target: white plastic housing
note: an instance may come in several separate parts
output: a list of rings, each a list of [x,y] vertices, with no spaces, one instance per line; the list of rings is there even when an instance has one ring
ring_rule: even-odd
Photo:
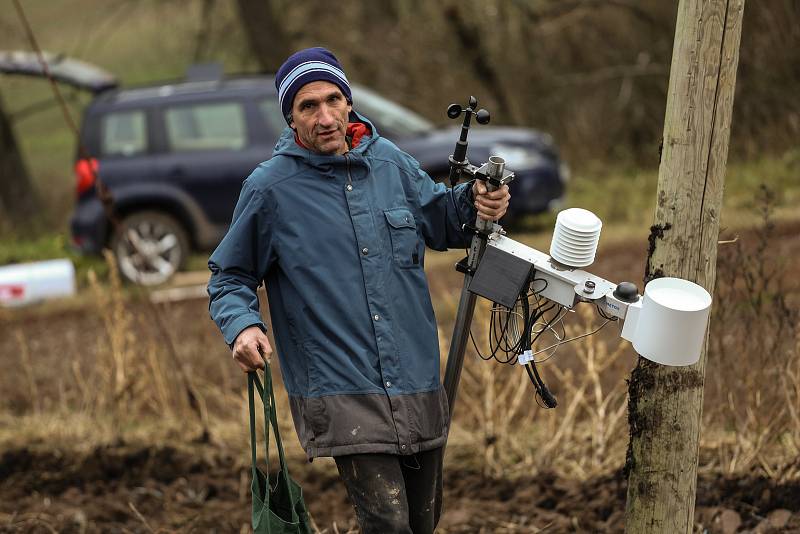
[[[677,366],[692,365],[698,361],[704,341],[712,299],[710,294],[702,287],[687,280],[666,277],[653,280],[645,287],[644,296],[640,301],[629,306],[621,336],[632,342],[635,350],[645,358],[664,365]]]
[[[571,267],[584,267],[593,264],[599,239],[602,222],[596,215],[589,211],[581,208],[570,208],[560,212],[557,217],[550,248],[550,256],[555,260],[563,265]]]
[[[60,259],[31,263],[17,264],[0,267],[0,305],[9,306],[23,305],[46,299],[69,296],[75,294],[75,270],[73,264],[68,259]]]

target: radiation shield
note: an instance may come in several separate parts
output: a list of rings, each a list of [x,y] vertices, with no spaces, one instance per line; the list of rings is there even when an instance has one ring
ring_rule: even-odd
[[[660,364],[672,366],[685,366],[695,364],[699,359],[705,339],[705,335],[712,299],[710,294],[702,287],[692,282],[677,278],[666,277],[653,280],[646,285],[643,298],[629,306],[626,315],[621,337],[632,342],[634,348],[639,354],[647,359]]]

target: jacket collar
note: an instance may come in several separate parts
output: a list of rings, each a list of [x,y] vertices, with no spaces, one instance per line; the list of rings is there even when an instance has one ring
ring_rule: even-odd
[[[273,157],[281,155],[301,159],[307,164],[318,169],[325,175],[334,174],[336,169],[347,165],[348,161],[351,165],[360,164],[369,167],[364,157],[365,152],[377,139],[379,135],[375,126],[368,119],[352,110],[349,118],[350,122],[363,122],[371,132],[370,136],[364,135],[356,147],[347,152],[347,158],[343,155],[326,155],[317,153],[299,145],[295,140],[295,132],[290,128],[285,128],[275,146]]]

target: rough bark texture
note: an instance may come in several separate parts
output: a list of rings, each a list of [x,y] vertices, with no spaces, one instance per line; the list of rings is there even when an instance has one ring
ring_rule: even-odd
[[[661,276],[674,276],[694,281],[713,293],[721,206],[735,84],[744,0],[681,0],[678,12],[664,131],[663,153],[660,165],[655,220],[652,229],[645,281]],[[693,532],[699,440],[706,360],[705,349],[697,365],[681,368],[656,365],[641,358],[631,377],[629,392],[630,443],[626,468],[629,476],[625,530],[630,533],[664,533]]]
[[[242,23],[247,35],[253,52],[256,56],[264,72],[274,73],[288,56],[293,52],[289,38],[285,30],[285,24],[279,15],[274,0],[239,0],[237,2]]]
[[[24,164],[10,121],[5,112],[1,97],[0,100],[0,230],[13,226],[17,226],[30,220],[38,206],[38,198]]]

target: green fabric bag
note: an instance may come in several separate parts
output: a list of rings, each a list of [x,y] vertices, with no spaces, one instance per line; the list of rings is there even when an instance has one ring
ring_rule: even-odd
[[[252,504],[252,523],[254,534],[310,534],[308,513],[304,502],[301,488],[289,475],[278,427],[275,409],[275,403],[270,366],[267,362],[265,369],[265,389],[261,384],[257,372],[248,372],[248,389],[253,479],[251,484]],[[267,470],[266,474],[257,467],[256,458],[256,432],[254,386],[258,389],[264,407]],[[272,425],[278,450],[281,467],[274,486],[270,486],[269,473],[269,429]]]

